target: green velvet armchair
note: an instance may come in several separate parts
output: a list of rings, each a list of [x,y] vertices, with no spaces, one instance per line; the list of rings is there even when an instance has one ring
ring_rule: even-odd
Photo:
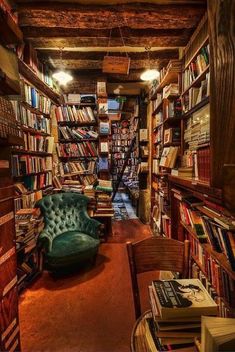
[[[78,266],[87,261],[94,261],[97,255],[99,243],[100,243],[98,234],[101,223],[89,217],[87,213],[87,206],[89,198],[83,195],[72,193],[59,193],[46,196],[37,202],[36,206],[40,208],[43,216],[44,216],[45,226],[38,239],[38,245],[43,249],[44,253],[45,266],[48,270],[55,271],[62,268]]]

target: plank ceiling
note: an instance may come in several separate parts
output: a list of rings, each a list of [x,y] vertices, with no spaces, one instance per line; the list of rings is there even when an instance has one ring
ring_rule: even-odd
[[[32,42],[42,60],[50,64],[52,68],[57,68],[61,65],[60,51],[63,47],[63,66],[72,72],[74,79],[69,89],[76,90],[78,83],[85,82],[84,78],[96,79],[101,74],[102,60],[107,51],[110,39],[109,51],[120,56],[120,52],[127,51],[131,59],[131,68],[129,76],[108,75],[108,82],[135,82],[140,80],[140,74],[148,65],[146,47],[151,47],[150,57],[152,66],[160,68],[173,58],[177,58],[179,54],[179,48],[184,47],[206,10],[206,0],[193,0],[189,1],[177,0],[134,1],[94,0],[60,1],[14,0],[19,14],[19,23],[26,39]],[[125,45],[124,49],[119,29],[120,27]],[[110,38],[111,28],[112,33]]]

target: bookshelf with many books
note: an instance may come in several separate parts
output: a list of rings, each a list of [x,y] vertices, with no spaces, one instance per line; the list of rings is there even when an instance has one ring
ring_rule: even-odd
[[[12,147],[11,152],[12,175],[15,183],[15,197],[14,201],[16,234],[18,290],[21,290],[27,287],[29,283],[41,273],[41,255],[36,245],[38,236],[44,225],[43,220],[39,212],[35,208],[35,203],[45,195],[52,193],[53,167],[52,155],[54,146],[54,138],[51,134],[51,113],[57,101],[58,96],[46,82],[42,81],[35,73],[29,74],[31,69],[26,63],[21,62],[26,71],[26,76],[21,75],[21,98],[12,102],[17,121],[20,127],[23,140],[23,145],[18,147],[16,146]]]
[[[152,139],[151,146],[152,150],[151,181],[151,223],[154,233],[171,238],[170,213],[170,203],[168,185],[168,175],[176,164],[179,158],[181,146],[181,102],[179,98],[179,75],[181,67],[181,63],[178,59],[168,63],[167,67],[162,69],[160,75],[160,81],[158,85],[154,82],[150,92],[150,97],[152,105]]]
[[[135,138],[135,141],[122,178],[122,187],[126,188],[130,194],[134,197],[134,193],[138,193],[139,185],[138,177],[139,167],[139,149],[137,136],[138,132],[137,128],[138,120],[136,116],[132,115],[129,119],[125,117],[119,121],[113,121],[112,124],[112,171],[111,169],[112,177],[113,187],[115,187],[118,177],[122,170],[126,157],[131,145],[134,138]],[[144,153],[144,150],[141,151]]]

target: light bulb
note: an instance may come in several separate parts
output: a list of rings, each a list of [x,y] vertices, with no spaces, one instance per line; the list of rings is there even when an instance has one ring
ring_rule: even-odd
[[[62,71],[58,71],[56,72],[51,76],[56,80],[57,80],[60,85],[65,85],[73,79],[73,77],[69,74],[67,72],[60,70]]]
[[[159,77],[159,71],[155,69],[148,69],[142,73],[140,77],[142,79],[140,80],[147,81],[151,81]]]

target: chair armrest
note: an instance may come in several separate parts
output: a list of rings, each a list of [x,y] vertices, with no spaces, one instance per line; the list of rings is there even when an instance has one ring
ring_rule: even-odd
[[[96,220],[91,218],[87,215],[83,218],[82,223],[82,230],[86,233],[94,238],[98,239],[99,237],[99,231],[100,225],[103,225],[98,221]]]
[[[51,237],[46,230],[43,230],[40,234],[37,241],[37,245],[41,250],[44,249],[46,253],[50,252],[52,248],[52,241]]]

